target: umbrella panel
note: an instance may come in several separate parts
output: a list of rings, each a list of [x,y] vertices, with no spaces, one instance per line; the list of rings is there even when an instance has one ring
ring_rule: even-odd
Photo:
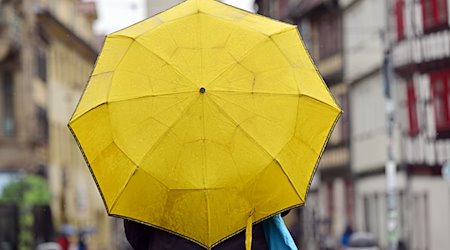
[[[109,214],[134,219],[181,235],[209,247],[244,228],[249,215],[253,213],[253,221],[259,221],[278,212],[304,203],[310,180],[329,134],[339,115],[340,110],[318,74],[299,38],[297,29],[293,26],[258,16],[208,0],[190,0],[166,12],[108,36],[89,83],[69,125],[79,143],[101,192]]]

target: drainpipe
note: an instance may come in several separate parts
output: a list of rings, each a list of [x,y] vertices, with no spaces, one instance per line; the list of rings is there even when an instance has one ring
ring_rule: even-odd
[[[393,147],[394,139],[393,135],[394,129],[394,101],[392,97],[391,87],[392,79],[392,57],[391,53],[392,49],[392,45],[390,37],[391,33],[390,32],[390,1],[386,0],[386,12],[387,18],[386,29],[382,36],[384,41],[384,56],[383,65],[384,87],[384,91],[386,102],[385,108],[386,116],[386,123],[387,144],[386,142],[387,157],[385,165],[385,171],[387,183],[387,230],[388,250],[397,250],[398,238],[397,232],[398,224],[397,201],[397,182],[396,184],[397,166],[394,157],[394,151]]]

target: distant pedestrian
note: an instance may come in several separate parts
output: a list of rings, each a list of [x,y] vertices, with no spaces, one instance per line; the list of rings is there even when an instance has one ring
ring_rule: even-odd
[[[341,238],[341,246],[344,250],[345,249],[349,246],[350,240],[351,235],[353,234],[353,230],[351,225],[347,225],[345,230]]]
[[[57,238],[57,243],[60,245],[61,249],[62,250],[69,250],[70,242],[67,236],[68,235],[62,234],[60,234]]]
[[[398,242],[397,250],[406,250],[407,248],[405,243],[401,238]]]
[[[77,250],[88,250],[87,245],[85,241],[85,234],[83,233],[79,233],[78,237]]]
[[[59,232],[59,235],[56,240],[59,245],[61,246],[61,250],[71,250],[71,242],[70,237],[72,237],[75,233],[75,229],[73,226],[66,224],[64,225],[62,225]]]

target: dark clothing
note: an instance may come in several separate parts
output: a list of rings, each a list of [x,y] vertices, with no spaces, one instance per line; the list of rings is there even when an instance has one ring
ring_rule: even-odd
[[[124,220],[124,226],[127,239],[131,245],[136,250],[170,250],[174,249],[179,250],[204,250],[204,248],[197,244],[191,241],[176,235],[151,227],[135,222],[127,220]],[[245,250],[245,230],[237,234],[212,248],[212,250]],[[253,226],[252,245],[252,250],[268,250],[262,225],[262,223],[259,223]]]
[[[87,250],[87,247],[84,241],[82,240],[81,239],[78,243],[78,245],[77,250]]]

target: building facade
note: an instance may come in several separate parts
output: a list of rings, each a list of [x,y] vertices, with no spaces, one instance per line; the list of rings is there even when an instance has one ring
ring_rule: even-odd
[[[152,16],[157,14],[161,12],[182,2],[184,1],[182,0],[146,0],[147,14],[147,16]]]
[[[185,0],[146,0],[146,12],[148,17],[155,15],[168,9],[178,4],[183,2]],[[239,3],[238,3],[234,1],[234,5],[235,4],[239,4],[240,8],[244,8],[244,9],[252,11],[252,2],[254,1],[243,1],[246,2],[250,2],[245,4]],[[219,0],[222,2],[228,4],[233,2],[232,0]],[[283,0],[286,1],[288,0]]]
[[[425,0],[421,1],[405,0],[391,1],[390,10],[393,17],[391,21],[391,31],[393,62],[397,92],[397,110],[398,124],[401,135],[401,158],[406,174],[406,184],[408,188],[405,193],[409,210],[407,215],[408,227],[406,234],[407,245],[412,249],[446,249],[450,243],[450,185],[441,177],[441,168],[450,161],[450,17],[450,0]]]
[[[54,219],[45,223],[54,225],[56,234],[62,224],[71,224],[75,229],[87,232],[88,249],[122,249],[123,238],[112,236],[118,235],[121,227],[116,220],[108,217],[94,182],[78,148],[66,125],[80,97],[94,64],[97,53],[92,44],[96,41],[92,31],[92,25],[96,17],[96,7],[94,2],[75,0],[12,0],[0,2],[0,189],[0,193],[8,179],[25,174],[37,174],[47,179],[51,195],[51,211]]]
[[[291,22],[289,16],[289,9],[291,6],[295,6],[301,0],[254,0],[257,13],[266,16],[279,20]]]
[[[341,1],[341,6],[343,10],[344,42],[344,78],[349,87],[349,93],[351,120],[350,146],[351,152],[351,170],[355,180],[354,192],[355,202],[355,230],[369,232],[373,234],[382,248],[386,248],[388,244],[387,221],[387,181],[385,173],[385,167],[388,160],[388,151],[387,147],[389,140],[387,129],[388,124],[386,108],[387,103],[385,95],[385,80],[386,72],[383,67],[385,58],[386,40],[390,25],[390,16],[388,12],[388,1],[352,0]],[[393,126],[392,153],[399,170],[396,175],[397,191],[397,238],[403,241],[405,240],[405,208],[406,202],[404,194],[405,190],[405,173],[400,162],[400,146],[399,142],[400,134],[397,126]],[[393,89],[394,96],[398,93]]]
[[[306,205],[303,209],[303,216],[310,219],[309,226],[304,229],[305,233],[310,235],[304,239],[308,242],[303,248],[308,249],[324,248],[328,246],[339,247],[339,239],[347,225],[353,225],[353,180],[350,173],[349,122],[348,85],[344,82],[343,73],[343,35],[342,24],[343,20],[341,7],[338,1],[329,1],[303,0],[290,7],[290,19],[299,26],[300,33],[322,77],[344,112],[334,130],[321,159],[316,176],[317,185],[311,188]]]
[[[45,86],[45,80],[36,64],[38,60],[37,50],[43,49],[43,44],[39,37],[33,37],[35,17],[32,11],[32,1],[0,1],[0,160],[0,197],[9,184],[28,174],[38,175],[43,178],[48,177],[48,145],[47,94]],[[50,233],[36,230],[31,227],[42,229],[35,212],[36,204],[24,204],[25,198],[21,194],[28,192],[27,187],[23,187],[17,195],[20,202],[4,201],[0,205],[0,219],[3,225],[0,229],[2,247],[30,247],[42,240],[50,238]],[[47,213],[40,213],[46,219],[51,219],[51,215]],[[48,212],[48,206],[41,206],[45,208]]]
[[[0,171],[17,171],[22,170],[45,173],[47,162],[47,153],[46,149],[47,143],[46,112],[46,94],[44,82],[40,77],[35,64],[35,48],[38,43],[38,38],[28,38],[34,32],[34,17],[30,9],[30,3],[21,3],[21,1],[1,1],[0,6],[0,103],[0,160]]]
[[[116,237],[112,235],[115,234],[114,219],[108,217],[97,188],[74,139],[67,128],[68,121],[79,100],[93,68],[98,52],[94,48],[95,38],[92,31],[92,25],[96,18],[96,3],[76,0],[40,1],[35,7],[38,34],[46,43],[42,55],[44,59],[40,67],[45,65],[48,98],[49,154],[49,183],[52,193],[52,210],[56,228],[66,224],[71,225],[78,231],[86,232],[88,246],[93,249],[114,249]]]
[[[393,156],[397,165],[397,232],[395,237],[410,249],[446,249],[450,242],[450,191],[449,185],[441,178],[441,168],[450,161],[450,0],[443,0],[256,0],[257,13],[281,20],[299,24],[302,37],[324,79],[344,110],[344,114],[330,139],[329,144],[323,156],[305,207],[290,214],[294,237],[298,238],[305,249],[317,249],[329,235],[335,247],[339,246],[339,238],[346,224],[352,224],[355,230],[372,232],[383,249],[388,245],[387,225],[387,185],[385,166],[388,159],[387,145],[389,141],[387,129],[385,86],[387,73],[383,68],[386,50],[390,50],[394,74],[390,81],[394,100],[395,120],[392,144]],[[154,1],[150,1],[155,8]],[[159,11],[148,12],[153,14]]]

